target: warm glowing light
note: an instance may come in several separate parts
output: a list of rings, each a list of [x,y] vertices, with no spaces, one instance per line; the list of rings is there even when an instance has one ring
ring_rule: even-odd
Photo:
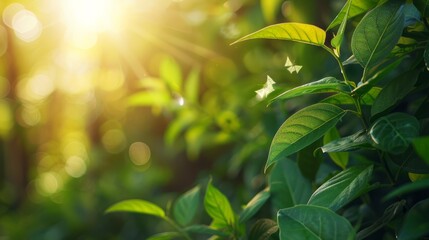
[[[102,141],[103,145],[108,152],[113,153],[118,153],[123,150],[126,146],[125,147],[126,141],[126,137],[122,130],[116,129],[112,129],[105,132],[102,137]]]
[[[111,29],[114,25],[115,21],[115,9],[116,7],[113,0],[63,0],[63,10],[66,23],[69,27],[75,29],[79,29],[79,31],[100,32],[106,31]]]
[[[39,193],[43,195],[50,195],[55,193],[60,190],[62,186],[62,182],[60,176],[54,172],[46,172],[48,173],[41,174],[37,180],[36,183],[36,187]]]
[[[41,34],[42,30],[42,26],[37,17],[34,13],[28,10],[22,9],[15,14],[12,20],[12,27],[17,37],[26,42],[31,42],[37,40]]]

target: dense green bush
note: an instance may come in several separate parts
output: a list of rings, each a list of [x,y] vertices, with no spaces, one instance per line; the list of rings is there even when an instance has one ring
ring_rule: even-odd
[[[264,169],[267,184],[239,211],[226,195],[237,201],[238,190],[224,194],[215,185],[217,179],[210,179],[176,198],[166,209],[145,200],[126,200],[113,205],[107,209],[108,213],[121,211],[134,212],[156,216],[170,225],[165,232],[153,236],[149,239],[190,239],[211,237],[211,239],[375,239],[418,239],[428,237],[429,229],[429,194],[429,174],[428,100],[429,31],[427,1],[404,2],[400,1],[349,0],[325,31],[317,26],[291,22],[272,25],[239,39],[236,43],[253,39],[270,39],[290,41],[315,46],[325,51],[338,63],[338,71],[342,75],[326,76],[297,87],[279,86],[270,77],[263,88],[257,92],[260,98],[268,97],[267,103],[276,106],[275,110],[279,117],[286,111],[288,117],[274,135]],[[312,71],[305,66],[301,66],[288,59],[286,66],[289,72]],[[303,102],[310,102],[309,106],[287,105],[291,100],[306,95],[312,95]],[[234,116],[230,116],[228,123],[229,133],[234,137]],[[329,41],[330,32],[334,32],[334,37]],[[333,69],[325,69],[327,73],[332,73]],[[200,213],[203,207],[206,214]]]

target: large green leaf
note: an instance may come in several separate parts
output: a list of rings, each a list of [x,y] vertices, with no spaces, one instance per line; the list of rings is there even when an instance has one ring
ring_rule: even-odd
[[[426,199],[419,202],[412,207],[409,211],[405,217],[404,221],[398,235],[398,240],[409,240],[420,239],[428,234],[429,234],[429,199]]]
[[[332,152],[327,151],[323,147],[321,148],[323,152],[327,152],[334,163],[339,166],[343,169],[345,169],[348,163],[349,159],[349,153],[345,151],[343,152],[336,152],[330,151]],[[332,143],[333,141],[337,141],[340,137],[339,133],[337,129],[338,128],[333,127],[331,130],[326,133],[323,139],[324,147],[329,143]]]
[[[270,174],[269,179],[269,184],[272,202],[275,209],[285,208],[294,206],[298,204],[302,204],[306,203],[311,195],[312,191],[311,182],[306,178],[302,175],[296,163],[288,159],[288,160],[279,162],[275,165]]]
[[[387,56],[397,43],[402,33],[404,22],[404,17],[403,8],[401,8],[401,1],[397,0],[391,0],[377,7],[366,14],[356,28],[353,34],[351,44],[352,51],[357,60],[364,68],[366,70],[376,65]]]
[[[355,231],[348,220],[332,211],[324,207],[307,205],[299,205],[294,207],[280,210],[277,215],[280,232],[280,239],[309,240],[319,240],[323,239],[336,240],[350,240],[355,238]]]
[[[399,196],[411,193],[411,192],[422,191],[429,189],[429,179],[423,179],[417,181],[408,183],[401,186],[397,188],[392,191],[382,199],[385,201],[386,201]]]
[[[260,219],[255,222],[255,224],[251,227],[248,240],[269,240],[278,239],[277,233],[279,228],[276,222],[270,219]]]
[[[384,151],[394,154],[399,154],[404,152],[409,146],[412,140],[419,135],[420,125],[418,120],[414,116],[407,114],[397,112],[399,113],[393,113],[383,117],[379,118],[372,126],[369,133],[375,147]]]
[[[304,95],[318,93],[342,92],[347,93],[351,91],[350,87],[343,82],[333,77],[327,77],[320,80],[303,85],[286,91],[277,96],[271,100],[271,102],[280,99],[287,99]]]
[[[373,169],[373,165],[369,166],[355,166],[347,169],[341,172],[330,179],[319,187],[312,195],[309,200],[308,204],[321,206],[329,208],[334,211],[338,210],[346,204],[353,200],[361,194],[368,187],[368,183],[371,177]]]
[[[337,139],[334,140],[326,144],[321,148],[324,153],[331,153],[344,152],[358,149],[364,147],[371,147],[370,141],[366,131],[362,130],[350,136],[349,136]]]
[[[339,13],[330,24],[327,29],[328,30],[329,30],[341,24],[344,20],[344,18],[349,19],[364,13],[371,9],[375,7],[379,1],[377,0],[348,0]],[[349,12],[348,10],[350,4],[350,8]]]
[[[270,166],[276,162],[304,148],[323,136],[329,129],[335,126],[340,119],[347,113],[342,109],[334,105],[325,103],[318,103],[300,110],[287,119],[281,126],[275,135],[272,141],[267,162],[265,168],[265,172],[269,166]]]
[[[119,202],[109,207],[106,211],[106,213],[117,212],[131,212],[143,214],[151,215],[163,218],[165,218],[165,214],[164,210],[155,204],[144,200],[132,199],[131,200],[127,200]]]
[[[252,198],[244,208],[239,217],[239,223],[243,223],[250,219],[254,214],[256,214],[269,198],[270,197],[270,193],[269,189],[264,189],[264,190],[260,192]]]
[[[373,116],[386,110],[393,106],[411,92],[414,88],[414,86],[417,81],[420,71],[413,70],[406,73],[390,81],[381,91],[375,100],[371,109],[371,115]]]
[[[241,38],[236,41],[232,44],[252,39],[269,39],[288,40],[313,45],[320,46],[324,46],[326,35],[325,31],[322,29],[313,25],[306,24],[300,23],[283,23],[279,24],[271,25],[248,35]]]
[[[310,181],[314,181],[318,172],[319,169],[322,161],[323,161],[322,154],[318,149],[322,146],[322,139],[319,139],[310,145],[301,150],[297,153],[297,163],[302,175],[309,179]]]
[[[200,190],[199,186],[195,187],[179,197],[175,202],[173,206],[173,215],[175,219],[180,225],[185,226],[189,224],[192,221],[196,214],[198,209],[200,197]]]
[[[429,164],[429,136],[424,136],[426,137],[420,137],[413,140],[413,146],[418,155],[428,164]]]
[[[230,203],[224,194],[216,188],[212,184],[210,180],[207,187],[204,202],[205,209],[209,216],[216,222],[217,226],[221,226],[226,227],[231,226],[235,226],[236,219]]]

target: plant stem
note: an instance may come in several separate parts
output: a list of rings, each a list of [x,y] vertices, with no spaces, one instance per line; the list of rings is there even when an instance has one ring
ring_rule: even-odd
[[[322,48],[324,49],[332,55],[337,62],[340,68],[340,70],[346,84],[349,85],[353,90],[356,86],[356,85],[353,81],[349,81],[347,76],[343,65],[338,57],[330,48],[325,45],[323,45]]]
[[[187,240],[192,240],[186,231],[185,231],[179,226],[171,219],[168,217],[166,216],[162,218],[168,223],[175,229]]]

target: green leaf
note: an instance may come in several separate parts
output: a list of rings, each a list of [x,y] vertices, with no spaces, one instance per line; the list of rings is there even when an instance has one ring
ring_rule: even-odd
[[[396,0],[390,0],[367,13],[356,28],[353,34],[351,44],[352,51],[357,60],[363,67],[366,70],[376,65],[387,56],[397,43],[402,33],[404,22],[404,17],[403,8],[401,8],[401,2]],[[364,80],[367,76],[362,76]]]
[[[429,45],[428,45],[425,50],[424,53],[424,57],[425,65],[428,71],[429,71]]]
[[[356,198],[365,191],[368,186],[368,183],[372,175],[373,168],[372,164],[371,166],[355,166],[342,171],[333,177],[323,184],[313,193],[307,204],[321,206],[329,208],[334,211],[339,209],[348,203]]]
[[[329,103],[337,105],[354,105],[355,103],[353,97],[348,94],[340,93],[326,98],[321,101],[321,102],[325,103]],[[373,87],[360,98],[361,105],[372,105],[381,90],[381,88],[377,87]]]
[[[331,153],[344,152],[359,149],[363,147],[371,147],[370,141],[366,131],[362,130],[352,135],[334,140],[326,144],[321,148],[324,153]]]
[[[201,187],[197,186],[195,187],[184,194],[177,199],[173,206],[173,215],[175,219],[180,225],[184,226],[188,225],[192,221],[196,214],[198,209],[200,196],[200,188]]]
[[[185,91],[184,95],[185,97],[185,101],[193,103],[196,103],[198,100],[199,89],[199,85],[200,77],[199,79],[200,70],[198,69],[193,69],[189,74],[187,79],[185,83]]]
[[[239,217],[239,222],[242,223],[246,222],[248,220],[253,216],[254,216],[270,197],[270,193],[268,189],[264,189],[264,190],[260,192],[252,198],[252,199],[245,207],[241,213]]]
[[[212,185],[210,180],[207,187],[204,202],[205,209],[209,216],[219,225],[224,227],[229,226],[235,226],[236,219],[234,213],[228,200],[224,194],[220,192],[217,188]]]
[[[397,112],[399,113],[393,113],[383,117],[379,118],[372,126],[369,133],[375,147],[381,150],[386,151],[393,154],[399,154],[404,152],[408,148],[410,143],[413,139],[419,135],[420,125],[418,121],[414,116],[407,114]]]
[[[163,91],[143,91],[136,93],[128,97],[127,101],[128,105],[133,106],[156,106],[161,107],[168,106],[171,102],[171,98],[169,94],[167,92]]]
[[[335,18],[330,24],[327,29],[328,30],[329,30],[339,25],[343,22],[345,18],[349,19],[364,13],[371,9],[375,7],[379,1],[377,0],[348,0],[339,13]],[[349,12],[348,10],[350,4],[350,8]]]
[[[310,94],[321,93],[342,92],[347,93],[351,91],[350,87],[343,82],[333,77],[327,77],[320,80],[313,82],[288,90],[273,98],[270,102],[280,99],[288,99],[304,95]]]
[[[375,100],[371,109],[371,115],[374,116],[386,110],[395,105],[412,91],[420,73],[420,71],[413,70],[405,73],[398,77],[390,81],[381,91]]]
[[[184,230],[189,233],[203,234],[206,235],[214,235],[224,237],[228,236],[229,234],[210,227],[205,225],[193,225],[185,228]]]
[[[276,222],[270,219],[260,219],[255,222],[255,224],[251,227],[249,235],[249,240],[267,240],[278,239],[276,235],[275,236],[276,232],[278,236],[278,229],[279,229]]]
[[[309,240],[307,239],[314,240],[326,239],[335,240],[350,240],[355,238],[355,233],[353,228],[347,219],[324,207],[305,205],[300,205],[290,208],[280,210],[277,215],[280,232],[280,239]]]
[[[285,208],[294,206],[298,204],[302,204],[306,203],[311,195],[312,191],[311,182],[306,178],[302,175],[296,163],[291,160],[287,159],[288,160],[277,162],[277,163],[272,170],[269,177],[269,188],[271,193],[271,197],[275,209]]]
[[[325,103],[316,103],[297,112],[287,119],[281,126],[273,138],[269,152],[268,160],[265,167],[265,171],[273,164],[278,161],[304,148],[323,136],[329,129],[335,126],[340,119],[347,113],[342,109],[334,105]]]
[[[130,212],[144,214],[151,215],[163,218],[165,218],[165,214],[164,210],[155,204],[144,200],[132,199],[131,200],[127,200],[119,202],[109,207],[106,211],[106,213],[117,212]]]
[[[276,13],[278,12],[282,2],[281,0],[260,0],[261,7],[264,18],[268,23],[272,23],[274,22],[276,17]]]
[[[421,21],[421,18],[419,10],[411,3],[407,3],[405,4],[404,5],[404,27],[407,27],[415,24]]]
[[[162,232],[164,233],[155,234],[146,239],[148,240],[171,240],[179,238],[181,235],[177,232]]]
[[[161,62],[160,67],[160,77],[165,81],[172,91],[177,92],[181,92],[182,78],[182,72],[179,65],[173,58],[169,57],[165,57]]]
[[[419,202],[412,207],[406,215],[403,223],[398,235],[398,240],[410,240],[419,239],[425,236],[429,233],[429,199],[426,199]]]
[[[425,136],[423,137],[415,138],[412,143],[415,150],[420,157],[428,164],[429,164],[429,136]]]
[[[321,162],[323,161],[321,152],[317,151],[320,147],[322,144],[322,139],[319,139],[310,145],[299,151],[297,155],[297,163],[300,170],[303,175],[311,181],[314,181],[317,173],[319,169]]]
[[[320,46],[324,46],[326,35],[325,31],[322,29],[313,25],[306,24],[300,23],[283,23],[279,24],[271,25],[248,35],[241,38],[236,41],[232,44],[252,39],[267,39],[288,40],[313,45]]]
[[[345,6],[346,8],[345,15],[342,20],[336,36],[331,40],[331,43],[332,47],[336,48],[339,56],[340,54],[340,50],[342,42],[344,38],[344,34],[348,18],[352,4],[350,3],[354,2],[351,0],[349,2],[348,0]]]
[[[390,221],[398,215],[401,215],[406,202],[405,200],[401,200],[403,201],[396,202],[386,208],[382,217],[373,222],[374,223],[358,232],[356,238],[358,240],[362,240],[366,238],[383,227],[387,225]]]
[[[337,129],[338,128],[333,127],[332,129],[325,134],[323,140],[324,144],[325,145],[321,148],[323,152],[327,152],[334,163],[343,169],[345,169],[348,163],[349,159],[349,153],[347,152],[342,152],[326,151],[326,146],[328,143],[337,142],[340,137],[339,133]]]
[[[423,191],[429,189],[429,179],[424,179],[405,184],[397,188],[392,191],[382,199],[385,201],[386,201],[394,198],[400,196],[413,192],[419,191]]]

